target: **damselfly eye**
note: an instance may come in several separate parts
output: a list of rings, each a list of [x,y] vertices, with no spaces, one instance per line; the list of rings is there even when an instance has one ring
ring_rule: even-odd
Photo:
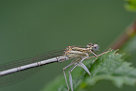
[[[94,44],[92,48],[92,51],[96,52],[99,51],[99,47],[98,44]]]

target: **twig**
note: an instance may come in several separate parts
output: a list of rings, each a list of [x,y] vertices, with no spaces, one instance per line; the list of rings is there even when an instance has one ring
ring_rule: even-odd
[[[127,28],[125,32],[123,32],[111,45],[107,48],[111,48],[116,50],[117,49],[121,48],[129,39],[135,35],[136,35],[136,19],[133,24],[132,24]]]

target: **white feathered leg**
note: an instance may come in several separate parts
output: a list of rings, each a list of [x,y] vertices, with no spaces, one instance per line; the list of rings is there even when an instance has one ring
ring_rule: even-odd
[[[66,73],[65,75],[65,70],[69,67],[75,63],[72,63],[68,65],[63,68],[64,77],[65,77],[66,84],[68,88],[68,91],[69,91],[69,86],[67,80]]]
[[[78,66],[82,67],[91,77],[91,74],[89,70],[83,63],[79,63]]]
[[[73,91],[73,88],[72,77],[71,73],[78,64],[77,62],[77,64],[73,66],[71,70],[69,72],[69,79],[71,90],[72,91]]]

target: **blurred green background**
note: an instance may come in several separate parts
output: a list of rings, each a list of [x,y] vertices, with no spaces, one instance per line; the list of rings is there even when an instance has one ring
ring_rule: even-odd
[[[61,49],[71,45],[85,46],[87,43],[91,42],[96,43],[97,41],[100,46],[100,50],[102,51],[115,39],[122,33],[125,29],[135,18],[136,14],[126,11],[124,7],[124,0],[67,0],[0,0],[0,64],[24,58],[31,57],[36,55],[47,51]],[[44,87],[59,74],[63,74],[62,68],[70,62],[65,62],[60,64],[58,63],[54,64],[46,65],[43,70],[28,79],[12,85],[5,87],[0,88],[0,91],[40,91]],[[99,90],[103,91],[107,90],[116,91],[114,90],[123,91],[127,91],[131,89],[131,91],[135,91],[135,87],[126,86],[120,90],[109,82],[101,81],[97,85],[93,87],[92,91],[99,91]]]

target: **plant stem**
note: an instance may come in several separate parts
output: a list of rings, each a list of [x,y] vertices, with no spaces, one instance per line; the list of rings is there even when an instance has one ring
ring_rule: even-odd
[[[136,21],[135,19],[134,23],[131,24],[125,31],[126,32],[123,32],[111,45],[107,48],[110,48],[115,49],[115,50],[120,48],[130,39],[136,35]]]

